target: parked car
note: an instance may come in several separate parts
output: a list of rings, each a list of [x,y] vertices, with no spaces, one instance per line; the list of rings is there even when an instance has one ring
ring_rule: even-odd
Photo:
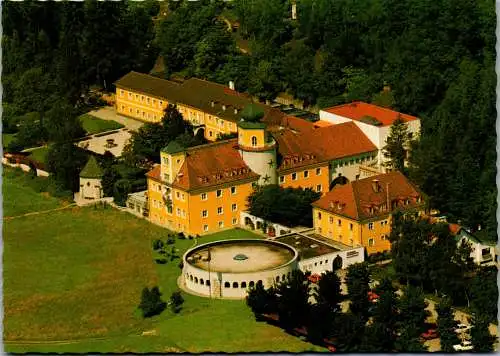
[[[463,323],[459,324],[458,324],[454,331],[459,334],[469,331],[471,328],[471,326],[466,324],[461,324]]]
[[[428,329],[428,330],[420,335],[421,338],[425,340],[430,340],[438,338],[438,333],[436,329]]]
[[[453,346],[454,350],[459,351],[469,351],[473,349],[472,343],[466,339],[459,344]]]
[[[372,291],[369,291],[368,294],[368,298],[370,302],[374,303],[378,302],[379,296],[379,295]]]

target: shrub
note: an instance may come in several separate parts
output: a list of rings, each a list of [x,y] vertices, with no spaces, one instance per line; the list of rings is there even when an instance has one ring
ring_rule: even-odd
[[[179,232],[178,235],[179,238],[185,238],[185,234],[183,232]]]
[[[171,245],[175,243],[175,237],[171,235],[169,235],[167,239],[166,244]]]
[[[167,259],[163,258],[159,258],[155,259],[155,262],[158,264],[165,264],[169,261]]]
[[[128,195],[129,194],[131,190],[131,186],[129,180],[125,179],[119,179],[114,185],[114,201],[117,205],[121,206],[125,206]]]
[[[180,312],[182,308],[182,304],[184,303],[184,299],[181,294],[180,291],[175,291],[177,292],[173,292],[170,298],[170,306],[171,310],[175,313],[179,313]]]
[[[157,286],[155,286],[150,290],[146,287],[142,290],[141,301],[138,307],[141,309],[144,318],[151,317],[160,314],[166,307],[166,303],[161,300],[161,294]]]
[[[161,240],[157,239],[153,241],[153,250],[155,250],[156,251],[161,249],[162,247],[163,249],[163,242]]]
[[[20,152],[25,148],[23,144],[19,140],[15,139],[14,140],[10,142],[6,148],[6,151],[10,153],[16,153]]]

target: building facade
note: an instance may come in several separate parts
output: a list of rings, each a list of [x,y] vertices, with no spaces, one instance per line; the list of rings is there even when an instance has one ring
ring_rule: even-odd
[[[382,107],[362,102],[354,102],[346,104],[320,110],[320,119],[335,124],[339,124],[347,122],[354,122],[378,149],[377,156],[376,165],[385,171],[384,164],[387,160],[383,155],[382,151],[386,143],[387,138],[390,133],[391,125],[399,118],[407,125],[408,131],[411,139],[416,138],[420,132],[420,119],[410,115],[404,114]]]
[[[79,191],[81,199],[90,200],[95,200],[103,198],[102,180],[103,172],[99,166],[94,156],[90,156],[89,160],[80,173],[79,177],[80,185],[80,189]]]
[[[422,214],[425,209],[423,194],[400,172],[391,172],[359,180],[343,185],[334,187],[331,191],[317,201],[313,203],[313,220],[315,232],[323,237],[351,246],[362,245],[369,254],[390,250],[390,242],[388,238],[391,231],[393,211],[417,211]]]

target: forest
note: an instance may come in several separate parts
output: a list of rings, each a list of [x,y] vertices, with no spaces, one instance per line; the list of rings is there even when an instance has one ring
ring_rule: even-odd
[[[287,0],[234,0],[230,2],[202,0],[169,2],[166,16],[158,16],[160,5],[156,2],[39,2],[5,3],[3,9],[3,128],[37,117],[42,123],[46,112],[63,101],[79,106],[94,86],[113,91],[112,82],[130,70],[149,72],[160,54],[165,67],[162,76],[193,76],[226,84],[232,79],[239,91],[246,91],[263,100],[272,99],[280,92],[286,92],[319,108],[357,100],[371,102],[420,117],[422,121],[421,138],[414,142],[408,174],[429,197],[431,206],[439,209],[453,221],[458,221],[496,241],[496,201],[495,68],[495,2],[491,0],[464,1],[444,0],[297,0],[297,19],[291,19],[291,2]],[[238,25],[236,30],[229,32],[225,20]]]

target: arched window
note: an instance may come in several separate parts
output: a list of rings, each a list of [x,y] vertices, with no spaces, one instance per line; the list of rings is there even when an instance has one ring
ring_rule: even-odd
[[[246,288],[247,287],[246,282],[241,282],[241,288]]]
[[[200,284],[203,285],[204,285],[204,281],[201,277],[200,279]]]
[[[197,285],[198,281],[198,278],[196,277],[194,279],[194,281]]]
[[[238,283],[237,282],[233,282],[233,288],[238,288]]]
[[[230,288],[230,283],[229,282],[225,282],[224,285],[225,288]]]
[[[252,287],[250,288],[254,287],[255,284],[254,281],[250,281],[249,283],[249,287]]]
[[[280,281],[280,277],[278,276],[276,276],[276,282],[279,283]]]
[[[208,280],[206,280],[206,286],[210,286],[210,281]]]
[[[190,280],[193,281],[193,277],[194,276],[190,275]]]
[[[282,277],[282,281],[285,281],[286,279],[286,275],[283,275]]]
[[[262,280],[258,280],[257,283],[258,284],[264,285],[263,284]]]
[[[256,136],[252,136],[251,140],[252,144],[253,147],[257,146],[257,138]]]

